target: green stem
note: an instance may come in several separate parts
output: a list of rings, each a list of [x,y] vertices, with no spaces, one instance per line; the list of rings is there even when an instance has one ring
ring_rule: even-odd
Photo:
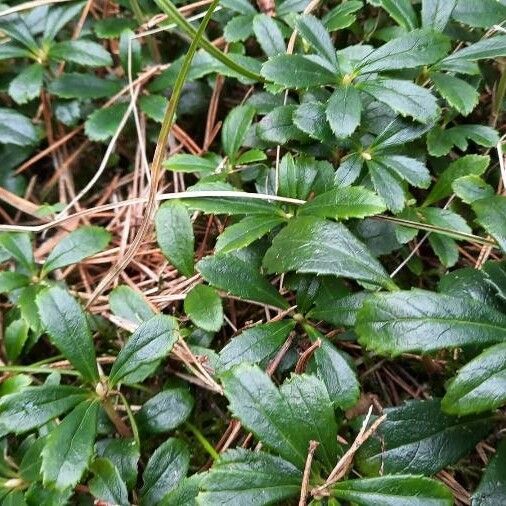
[[[133,436],[136,443],[140,449],[141,445],[139,433],[137,424],[135,418],[128,402],[124,395],[118,391],[118,394],[126,410],[129,420]]]
[[[186,422],[185,425],[194,435],[199,442],[211,457],[214,461],[219,458],[219,454],[201,432],[199,429],[189,422]]]
[[[24,366],[9,365],[5,366],[0,366],[0,372],[15,373],[41,374],[50,374],[55,372],[59,373],[63,375],[76,376],[76,377],[81,376],[79,372],[74,370],[68,369],[61,369],[45,367]]]
[[[178,27],[181,30],[194,41],[198,39],[198,44],[207,52],[216,59],[232,70],[245,77],[256,81],[263,82],[264,78],[260,75],[255,73],[235,62],[224,53],[217,48],[205,38],[196,39],[197,31],[180,13],[170,0],[154,0],[166,15],[167,14]],[[215,10],[210,8],[209,10]]]
[[[140,6],[137,0],[130,0],[130,5],[136,20],[141,26],[144,22],[145,18]],[[154,40],[151,36],[147,36],[147,41],[151,55],[154,61],[157,62],[159,61],[159,54]]]

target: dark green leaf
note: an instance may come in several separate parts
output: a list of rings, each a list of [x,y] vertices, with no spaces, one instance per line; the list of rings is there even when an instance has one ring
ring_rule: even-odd
[[[393,19],[400,25],[407,30],[411,30],[415,29],[418,23],[416,14],[411,4],[411,0],[378,0],[379,5],[384,8]]]
[[[506,214],[506,197],[499,195],[494,195],[494,196],[474,201],[472,207],[477,217],[477,222],[484,227],[487,232],[492,235],[504,252],[506,249],[506,224],[505,220]]]
[[[338,456],[337,433],[337,425],[325,385],[314,376],[302,375],[295,375],[278,389],[266,373],[257,366],[241,363],[222,375],[222,381],[226,396],[229,401],[229,408],[247,429],[254,433],[262,443],[274,450],[282,457],[302,469],[305,462],[310,440],[316,440],[320,442],[316,455],[328,467],[333,467]]]
[[[30,282],[30,278],[23,274],[17,272],[9,271],[0,272],[0,293],[10,292],[16,289],[27,286]]]
[[[22,433],[41,426],[71,409],[76,405],[86,399],[88,393],[80,388],[69,386],[54,386],[44,385],[37,387],[28,387],[19,392],[5,396],[0,399],[0,433],[4,435],[10,433]]]
[[[317,102],[309,102],[302,104],[295,109],[292,115],[293,122],[297,128],[311,137],[326,142],[332,142],[334,135],[328,123],[326,115],[326,107],[324,104]]]
[[[482,180],[479,176],[473,175],[469,175],[456,179],[452,184],[452,191],[464,202],[470,204],[477,200],[493,197],[496,194],[493,188]]]
[[[188,469],[190,456],[189,451],[185,443],[179,439],[169,438],[154,451],[146,466],[143,476],[143,480],[144,484],[141,490],[141,497],[140,502],[141,506],[154,506],[160,503],[165,495],[179,483],[184,477]]]
[[[142,111],[151,119],[159,123],[161,123],[163,120],[166,108],[167,108],[168,100],[166,97],[159,95],[143,95],[139,100],[139,105]],[[191,155],[174,155],[177,156],[193,156]],[[165,164],[163,165],[167,168]]]
[[[37,133],[30,119],[14,110],[5,108],[0,108],[0,143],[7,144],[12,144],[20,146],[27,146],[34,145],[38,140]]]
[[[48,53],[49,57],[58,60],[62,60],[75,63],[86,66],[94,67],[107,66],[112,65],[113,61],[109,53],[98,43],[83,39],[77,40],[68,40],[56,43],[51,46]]]
[[[254,452],[250,450],[237,449],[229,450],[220,456],[211,469],[205,476],[201,484],[202,491],[198,497],[199,504],[206,506],[215,506],[219,504],[242,504],[250,506],[261,506],[267,504],[279,504],[293,497],[299,497],[302,480],[302,472],[282,458],[263,452]]]
[[[92,337],[85,314],[78,302],[65,290],[56,286],[41,291],[37,297],[36,301],[42,323],[54,344],[83,376],[86,380],[96,383],[99,377]]]
[[[364,59],[360,63],[359,68],[361,73],[371,73],[408,68],[413,68],[434,63],[446,55],[450,47],[449,39],[441,33],[424,30],[413,30],[406,34],[390,41],[373,51]]]
[[[358,280],[358,281],[391,288],[395,285],[378,261],[368,252],[366,248],[344,225],[310,216],[301,216],[291,221],[274,239],[264,258],[264,266],[271,272],[286,272],[294,270],[301,273],[332,274]],[[287,251],[291,251],[290,255],[286,255]]]
[[[374,192],[362,187],[337,187],[316,197],[302,206],[299,211],[299,215],[309,215],[335,219],[362,218],[381,213],[387,209],[383,201]]]
[[[223,148],[225,152],[230,158],[234,159],[243,143],[245,137],[255,115],[255,109],[249,105],[242,105],[234,108],[228,115],[225,120],[221,131]]]
[[[89,99],[110,97],[121,90],[121,86],[119,81],[101,79],[92,74],[78,73],[65,73],[55,79],[49,84],[48,88],[51,93],[62,98],[74,98]]]
[[[461,177],[472,174],[480,176],[485,172],[490,162],[490,157],[479,155],[466,155],[454,161],[440,174],[425,201],[424,206],[430,205],[448,196],[452,193],[451,186],[454,180]]]
[[[338,69],[338,64],[334,45],[325,27],[320,20],[313,16],[308,14],[304,14],[297,18],[296,23],[297,30],[302,37],[313,47],[320,56],[328,61],[334,68]]]
[[[103,228],[96,226],[85,226],[79,228],[62,238],[48,256],[41,272],[45,274],[49,272],[78,262],[103,250],[109,243],[111,238],[111,234]]]
[[[247,216],[237,223],[227,227],[223,233],[218,238],[215,249],[220,253],[227,253],[244,248],[253,242],[262,237],[277,226],[282,224],[286,221],[282,217],[266,215]]]
[[[362,107],[359,92],[353,86],[349,85],[336,88],[328,102],[326,110],[327,119],[334,134],[339,138],[345,138],[351,135],[356,129],[360,123],[361,113]]]
[[[228,370],[233,366],[244,362],[253,363],[259,363],[264,361],[274,354],[282,345],[295,326],[294,320],[285,320],[281,321],[257,325],[243,331],[235,337],[221,350],[220,355],[221,366],[223,370]]]
[[[278,292],[258,271],[255,267],[232,255],[221,255],[209,256],[204,258],[198,262],[197,267],[202,276],[207,282],[216,287],[227,292],[244,299],[251,300],[278,307],[287,308],[288,304]]]
[[[458,0],[455,8],[452,14],[452,18],[459,22],[467,24],[474,27],[480,27],[488,29],[493,25],[502,22],[506,17],[506,6],[497,0]]]
[[[194,401],[192,396],[187,388],[182,387],[180,388],[171,388],[160,392],[148,400],[137,414],[136,419],[140,429],[145,432],[156,434],[168,432],[176,428],[184,422],[189,416],[193,408]]]
[[[19,357],[28,338],[29,326],[28,322],[22,318],[21,319],[15,320],[10,323],[5,327],[3,339],[4,343],[6,356],[9,361],[14,361]]]
[[[384,409],[387,419],[379,426],[378,431],[359,450],[356,455],[356,463],[359,470],[367,475],[407,473],[431,475],[446,467],[455,463],[474,448],[477,443],[488,434],[491,428],[491,420],[487,418],[470,419],[447,416],[441,412],[439,399],[433,399],[424,401],[410,401],[398,407]]]
[[[63,490],[69,487],[73,487],[78,483],[88,466],[93,454],[93,447],[97,431],[97,424],[99,408],[99,403],[96,399],[81,403],[55,428],[49,434],[42,452],[42,468],[43,482],[45,486],[49,485],[59,490]]]
[[[286,53],[286,49],[283,36],[279,27],[272,17],[265,14],[258,14],[253,19],[252,27],[257,40],[265,54],[269,57],[282,53]]]
[[[168,201],[158,208],[155,219],[157,241],[164,255],[181,273],[187,277],[191,277],[194,272],[194,236],[192,223],[186,206],[179,201]]]
[[[115,465],[123,479],[129,488],[132,488],[137,478],[137,468],[140,455],[138,446],[134,440],[130,438],[123,438],[119,439],[104,439],[96,443],[95,448],[97,455],[108,459]]]
[[[495,455],[486,468],[479,485],[472,497],[472,506],[499,506],[506,496],[506,440],[500,443]]]
[[[463,115],[466,116],[472,112],[479,100],[479,94],[476,89],[463,80],[459,78],[446,74],[440,73],[431,73],[431,78],[437,90],[448,103],[451,106]]]
[[[217,332],[223,324],[224,317],[221,299],[213,288],[206,285],[198,284],[191,289],[186,296],[184,302],[184,311],[192,322],[197,326],[209,332]]]
[[[142,294],[126,285],[121,285],[112,290],[109,296],[109,304],[112,312],[117,316],[134,323],[138,324],[153,317],[156,313],[146,300]]]
[[[26,233],[2,232],[4,233],[0,233],[0,247],[9,254],[7,258],[13,258],[25,269],[29,272],[32,272],[35,268],[31,240],[30,235]]]
[[[42,65],[37,63],[35,63],[27,67],[12,80],[9,85],[9,94],[17,104],[24,104],[39,96],[43,81],[44,69]]]
[[[322,20],[325,26],[329,31],[333,31],[346,28],[354,23],[356,19],[354,13],[361,9],[363,6],[362,2],[357,0],[349,0],[344,3],[338,5],[331,10],[324,16]]]
[[[457,3],[457,0],[422,0],[422,7],[421,18],[423,27],[442,32],[446,26]]]
[[[448,488],[440,482],[435,480],[418,476],[404,475],[397,476],[385,476],[377,478],[351,480],[338,483],[332,487],[331,495],[339,499],[343,499],[359,506],[403,506],[407,504],[414,506],[452,506],[454,503],[452,494]]]
[[[440,349],[467,346],[484,346],[500,342],[506,329],[506,316],[491,307],[468,298],[460,298],[417,289],[409,291],[399,291],[394,293],[373,295],[368,298],[359,312],[355,329],[359,335],[359,342],[379,353],[393,355],[415,351],[428,353]]]
[[[190,172],[188,173],[196,172],[205,175],[211,174],[217,169],[217,164],[215,160],[211,158],[205,158],[200,156],[185,154],[177,154],[172,156],[162,163],[166,169],[177,172]]]
[[[131,336],[118,355],[110,371],[109,380],[112,387],[119,382],[128,384],[141,382],[155,370],[162,359],[168,355],[178,338],[178,326],[175,318],[159,314],[142,323]]]
[[[129,506],[128,493],[126,485],[122,479],[118,470],[110,460],[103,458],[96,458],[90,468],[94,476],[88,483],[90,493],[97,499],[104,502],[120,506]]]
[[[337,72],[332,71],[326,66],[324,61],[320,62],[316,59],[301,55],[290,55],[284,54],[272,57],[265,63],[263,64],[261,73],[265,78],[285,87],[298,89],[335,84],[337,83]]]
[[[298,129],[293,120],[293,115],[297,108],[295,105],[284,105],[274,109],[263,118],[257,125],[257,132],[260,138],[265,141],[276,144],[285,144],[292,140],[303,141],[307,139],[307,135]]]
[[[92,141],[105,141],[115,135],[125,115],[128,111],[128,104],[124,103],[117,103],[112,106],[96,110],[89,116],[85,123],[85,133]]]
[[[506,401],[506,390],[504,386],[506,382],[506,344],[502,343],[489,348],[460,369],[456,378],[452,380],[442,401],[442,409],[449,414],[463,415],[491,410],[502,406]]]

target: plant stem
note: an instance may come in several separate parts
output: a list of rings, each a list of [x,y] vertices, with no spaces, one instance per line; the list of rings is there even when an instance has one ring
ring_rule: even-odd
[[[139,448],[139,450],[141,445],[139,433],[136,421],[132,411],[128,402],[126,398],[122,393],[118,391],[118,394],[126,410],[129,420],[131,427],[132,433],[135,441]]]
[[[189,422],[186,422],[185,425],[194,435],[199,442],[211,457],[214,461],[219,458],[219,454],[201,432],[199,429]]]
[[[116,411],[113,404],[111,403],[110,399],[107,398],[102,400],[102,406],[111,421],[114,425],[117,431],[121,436],[126,438],[132,436],[132,433],[130,429],[123,421]]]
[[[69,369],[61,369],[45,367],[24,366],[10,365],[5,366],[0,366],[0,372],[15,373],[41,374],[50,374],[55,372],[59,373],[63,375],[76,376],[80,376],[80,373],[77,371]]]
[[[252,80],[261,82],[265,81],[263,77],[235,62],[212,44],[206,38],[202,37],[198,42],[201,47],[212,56],[232,70],[245,77]],[[193,26],[186,20],[172,3],[170,0],[154,0],[157,4],[173,21],[182,31],[192,39],[195,40],[197,32]]]

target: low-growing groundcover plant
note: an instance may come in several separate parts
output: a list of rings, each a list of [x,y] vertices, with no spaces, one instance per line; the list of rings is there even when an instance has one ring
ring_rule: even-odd
[[[166,0],[90,1],[11,2],[0,9],[0,200],[1,375],[0,380],[0,503],[8,505],[279,505],[442,506],[452,505],[497,506],[506,504],[506,262],[506,174],[501,135],[506,83],[506,4],[501,0],[219,0],[191,3]]]

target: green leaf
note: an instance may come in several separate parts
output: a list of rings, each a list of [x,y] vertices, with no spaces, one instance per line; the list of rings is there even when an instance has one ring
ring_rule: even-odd
[[[286,340],[288,336],[295,326],[294,320],[282,320],[282,321],[256,325],[243,331],[229,341],[225,347],[220,352],[220,360],[222,371],[229,370],[232,366],[245,362],[250,363],[258,363],[266,361],[269,357],[273,356]]]
[[[150,457],[143,474],[143,486],[140,492],[140,506],[154,506],[160,503],[165,495],[179,483],[184,477],[188,469],[190,456],[187,446],[183,441],[175,438],[170,438],[159,446]]]
[[[7,144],[13,144],[19,146],[30,146],[36,144],[38,141],[37,133],[30,119],[14,110],[5,108],[0,108],[0,143]]]
[[[4,343],[6,356],[9,361],[14,361],[19,357],[28,338],[29,326],[28,322],[22,318],[21,319],[15,320],[10,323],[5,327],[3,339]]]
[[[483,174],[487,168],[490,162],[490,156],[474,155],[466,155],[452,162],[439,176],[432,188],[423,205],[428,206],[452,194],[451,185],[455,179],[468,175],[475,175],[479,176]]]
[[[51,46],[49,50],[48,56],[53,59],[76,63],[82,65],[92,67],[111,66],[113,62],[109,52],[98,43],[83,39],[77,40],[68,40],[56,43]]]
[[[465,124],[446,129],[439,127],[432,128],[427,136],[427,147],[430,154],[437,157],[443,156],[448,154],[455,145],[462,151],[466,151],[468,147],[468,138],[480,146],[489,147],[494,147],[499,141],[499,137],[497,131],[487,126],[483,125]]]
[[[336,220],[354,218],[362,218],[381,213],[386,209],[384,202],[373,192],[365,188],[359,186],[351,187],[337,187],[317,196],[312,200],[300,207],[299,215],[307,215],[318,216],[322,218],[331,218]]]
[[[161,124],[168,104],[168,100],[166,97],[159,95],[143,95],[139,100],[139,105],[142,111],[151,119]],[[193,156],[191,155],[174,155],[177,156]],[[168,167],[164,165],[166,168]]]
[[[445,58],[440,64],[442,68],[451,70],[454,64],[462,61],[475,61],[483,59],[493,59],[506,56],[506,35],[500,35],[494,37],[482,39],[479,41],[455,52]]]
[[[184,311],[192,322],[197,326],[209,332],[216,332],[222,327],[224,317],[221,299],[214,289],[206,285],[198,284],[191,289],[186,296],[184,302]]]
[[[110,18],[99,19],[94,22],[93,29],[97,37],[103,39],[111,39],[120,37],[121,33],[126,29],[134,30],[137,25],[136,21],[133,19],[114,17],[108,17]]]
[[[114,387],[118,382],[129,384],[140,382],[153,373],[162,359],[168,355],[179,337],[177,321],[175,318],[160,314],[142,323],[131,336],[118,355],[110,371],[109,380],[110,385]]]
[[[92,74],[80,73],[65,73],[53,80],[48,86],[49,91],[53,94],[62,98],[77,98],[86,99],[107,98],[119,92],[121,88],[119,81],[102,79]]]
[[[204,475],[204,473],[197,473],[182,479],[179,484],[165,495],[161,503],[161,506],[195,506],[197,495],[199,494],[201,482]]]
[[[198,503],[204,506],[215,506],[219,504],[242,504],[252,506],[270,504],[281,504],[293,497],[299,497],[302,480],[302,474],[295,466],[281,458],[261,451],[257,452],[241,449],[234,449],[223,453],[203,479],[201,486],[202,490],[198,497]]]
[[[344,225],[310,216],[301,216],[291,221],[274,239],[270,248],[265,255],[263,263],[269,273],[294,271],[303,273],[332,274],[358,280],[358,281],[393,289],[395,285],[379,262],[368,252],[366,248]],[[292,252],[288,256],[287,251]]]
[[[94,111],[88,118],[85,123],[85,134],[93,141],[106,141],[116,133],[124,116],[128,110],[128,103],[116,103],[114,105]]]
[[[222,130],[221,132],[223,149],[228,156],[233,159],[235,158],[243,142],[247,132],[250,127],[255,114],[255,109],[249,105],[242,105],[234,108],[227,116],[223,124]]]
[[[262,237],[279,225],[283,224],[285,221],[282,217],[266,215],[256,215],[252,216],[247,216],[237,223],[227,227],[223,233],[218,238],[215,249],[217,253],[229,253],[243,248]]]
[[[452,506],[454,503],[452,494],[448,488],[440,482],[432,479],[418,476],[400,475],[396,476],[384,476],[377,478],[351,480],[338,483],[331,488],[331,495],[339,499],[350,501],[358,506],[403,506],[407,504],[414,506]]]
[[[422,8],[421,15],[422,27],[441,32],[444,30],[450,19],[453,10],[457,4],[457,0],[422,0]]]
[[[401,155],[382,155],[373,157],[375,161],[391,169],[398,177],[419,188],[428,188],[431,182],[431,179],[429,171],[424,163],[416,159]]]
[[[142,293],[133,289],[126,285],[121,285],[112,290],[109,296],[109,303],[112,313],[119,317],[134,323],[141,323],[153,317],[156,313],[144,297]]]
[[[42,479],[41,473],[42,459],[41,452],[46,442],[46,437],[40,437],[33,442],[24,454],[19,469],[21,478],[26,481],[38,481]]]
[[[306,328],[308,335],[314,343],[318,338],[322,344],[315,351],[313,355],[311,364],[317,375],[323,382],[327,389],[330,398],[334,406],[344,410],[350,408],[356,404],[359,398],[360,392],[360,386],[353,365],[352,359],[345,353],[337,349],[332,343],[316,330]]]
[[[496,194],[493,188],[482,180],[479,176],[473,175],[464,176],[455,180],[452,184],[452,190],[464,203],[471,204],[477,200],[493,197]]]
[[[307,135],[298,129],[293,120],[293,115],[297,108],[295,105],[284,105],[274,109],[263,118],[257,125],[257,134],[264,141],[275,144],[285,144],[292,140],[303,141],[307,139]]]
[[[227,23],[224,29],[223,34],[225,38],[228,42],[234,42],[243,41],[253,35],[253,21],[255,17],[255,13],[252,14],[235,16]]]
[[[365,292],[356,292],[356,293],[338,298],[332,298],[322,297],[317,300],[314,308],[308,313],[308,317],[315,320],[321,319],[336,326],[353,326],[356,321],[356,315],[368,294]]]
[[[278,389],[266,373],[257,366],[241,363],[222,375],[222,382],[231,412],[240,420],[244,427],[253,432],[261,442],[301,469],[304,467],[310,440],[317,440],[320,444],[315,455],[330,469],[335,463],[338,455],[337,434],[337,425],[325,385],[314,376],[302,375],[295,375]]]
[[[64,26],[80,13],[86,2],[78,2],[70,5],[56,6],[52,6],[47,14],[44,18],[45,23],[43,35],[43,42],[46,43],[53,41]]]
[[[326,105],[318,102],[308,102],[300,105],[295,109],[292,115],[292,119],[294,124],[298,129],[307,134],[312,138],[326,142],[332,142],[334,138],[334,135],[328,123],[326,115]]]
[[[140,430],[152,434],[159,434],[173,430],[183,423],[189,416],[193,408],[194,400],[188,389],[184,387],[163,390],[149,399],[135,416]]]
[[[430,76],[437,90],[448,103],[452,107],[465,116],[469,115],[473,110],[479,101],[479,93],[475,88],[462,79],[447,74],[439,73],[431,73]]]
[[[90,493],[97,499],[104,502],[121,506],[129,506],[128,491],[125,483],[121,477],[118,470],[110,460],[103,458],[96,458],[90,468],[94,475],[88,483]]]
[[[33,255],[31,239],[30,235],[26,233],[6,232],[2,232],[0,235],[0,247],[8,253],[8,258],[14,258],[24,269],[30,273],[35,270],[35,265]]]
[[[394,213],[398,213],[404,209],[406,198],[404,187],[397,173],[385,164],[381,163],[381,159],[367,160],[367,165],[373,185],[376,191],[383,200],[388,208]]]
[[[324,65],[324,62],[320,63],[317,59],[297,54],[293,55],[282,54],[272,57],[263,64],[261,72],[262,76],[271,81],[284,87],[299,89],[319,86],[323,86],[337,83],[337,72],[332,71]]]
[[[54,270],[76,263],[105,249],[109,243],[111,238],[111,234],[103,228],[96,226],[83,226],[65,236],[58,243],[48,256],[42,270],[43,275]]]
[[[344,3],[338,5],[325,14],[322,20],[327,30],[332,31],[343,29],[352,25],[356,20],[354,13],[361,9],[363,6],[362,2],[357,0],[349,0]]]
[[[99,400],[88,400],[81,403],[55,428],[49,434],[42,452],[42,466],[43,484],[46,486],[50,485],[58,490],[63,490],[69,487],[74,487],[80,480],[91,460],[93,453],[93,447],[97,431],[97,425],[99,409]]]
[[[125,438],[117,439],[112,438],[99,440],[96,444],[95,448],[97,456],[106,458],[112,462],[118,470],[129,488],[133,487],[137,480],[137,475],[138,461],[140,456],[138,446],[134,439],[130,438]]]
[[[414,30],[418,23],[416,14],[411,4],[411,0],[379,0],[379,3],[398,24],[407,30]]]
[[[500,23],[506,18],[506,7],[500,2],[496,0],[481,0],[478,2],[475,0],[458,0],[457,4],[452,14],[452,18],[459,22],[467,24],[474,27],[481,27],[487,29],[489,29],[492,25]]]
[[[29,58],[33,55],[27,49],[20,47],[14,43],[5,42],[0,45],[0,61],[9,59],[14,58]]]
[[[470,452],[478,442],[488,434],[492,426],[490,418],[459,418],[446,415],[441,412],[439,399],[409,401],[401,406],[385,409],[386,419],[379,427],[374,436],[364,443],[356,455],[356,465],[360,472],[367,475],[408,473],[432,475],[444,468],[455,463]]]
[[[503,251],[506,250],[506,227],[505,223],[506,211],[506,197],[499,195],[494,195],[494,196],[474,201],[472,207],[477,217],[476,221],[485,228],[488,233],[493,236]]]
[[[39,96],[43,83],[44,68],[41,64],[35,63],[27,67],[12,80],[9,85],[9,94],[17,104],[24,104]]]
[[[437,103],[435,98],[428,90],[410,82],[402,80],[390,79],[382,79],[369,82],[360,83],[360,89],[371,95],[379,101],[384,103],[403,116],[410,116],[423,123],[429,123],[437,117],[438,113]]]
[[[0,29],[2,32],[13,40],[18,42],[35,53],[39,49],[38,45],[30,31],[30,30],[25,21],[25,19],[18,14],[14,14],[6,17],[5,16],[0,19]]]
[[[480,482],[472,497],[472,506],[498,506],[506,495],[506,441],[502,441],[499,445],[495,455],[487,466]]]
[[[204,258],[198,262],[197,268],[201,275],[209,284],[243,299],[251,300],[285,309],[289,306],[285,300],[278,292],[258,271],[255,267],[236,257],[230,254],[227,255],[221,254],[220,255],[210,256]]]
[[[319,55],[330,63],[330,65],[338,70],[338,65],[335,47],[325,27],[321,21],[312,15],[304,14],[297,18],[296,23],[296,28],[299,33],[316,51]]]
[[[192,223],[186,206],[179,201],[172,201],[165,202],[157,211],[155,219],[157,241],[164,255],[176,268],[180,273],[187,277],[191,277],[194,272],[194,236]]]
[[[278,55],[276,54],[285,53],[286,49],[283,36],[277,23],[271,17],[266,14],[257,14],[253,19],[252,27],[256,38],[261,48],[268,57]]]
[[[410,32],[390,41],[371,52],[360,62],[359,67],[360,73],[370,73],[381,72],[391,70],[414,68],[434,63],[446,55],[450,48],[449,38],[441,33],[425,30],[412,30],[412,26]]]
[[[80,388],[69,386],[61,386],[43,385],[35,387],[28,387],[19,392],[4,396],[0,400],[0,434],[5,435],[9,433],[20,434],[41,426],[71,409],[79,403],[85,400],[89,393]]]
[[[442,408],[445,412],[459,416],[491,410],[502,406],[506,401],[506,390],[504,386],[506,382],[506,343],[501,343],[487,349],[459,370],[458,375],[452,380],[442,401]]]
[[[407,291],[399,291],[394,293],[371,295],[365,302],[358,315],[355,329],[359,336],[359,342],[378,353],[395,356],[407,352],[416,352],[428,353],[439,349],[469,346],[484,346],[500,342],[506,329],[506,316],[494,309],[475,300],[440,294],[418,289]]]
[[[99,380],[99,376],[96,362],[95,351],[91,334],[85,314],[78,302],[65,290],[56,286],[41,291],[36,298],[36,302],[44,329],[50,337],[53,343],[82,375],[85,380],[95,383]]]
[[[349,86],[343,86],[336,88],[329,100],[326,109],[326,116],[332,130],[338,138],[345,138],[350,136],[360,124],[362,106],[359,92],[351,85]]]
[[[165,161],[163,163],[164,168],[173,171],[178,172],[191,173],[196,172],[205,175],[212,174],[217,169],[217,164],[215,160],[211,158],[205,158],[200,156],[185,154],[177,154],[170,157]]]
[[[27,286],[30,282],[30,278],[23,274],[17,272],[9,271],[0,272],[0,293],[7,293],[20,288]]]

